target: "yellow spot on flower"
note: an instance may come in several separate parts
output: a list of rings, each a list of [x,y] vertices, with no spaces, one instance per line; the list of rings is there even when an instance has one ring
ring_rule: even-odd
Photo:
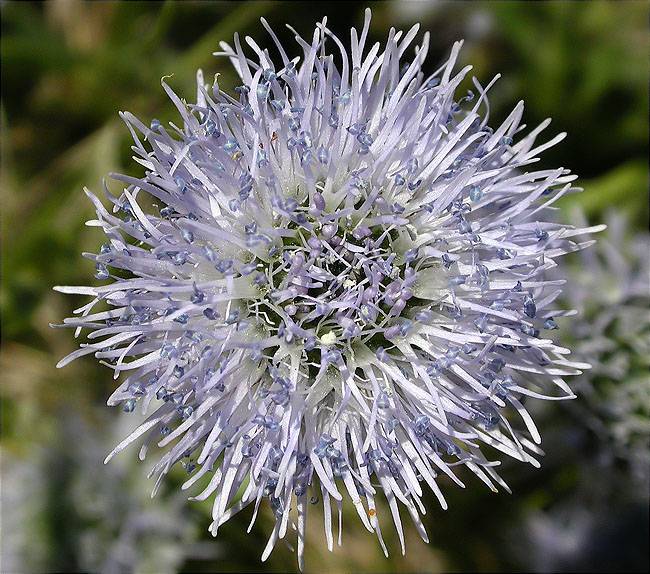
[[[329,331],[329,332],[320,337],[320,340],[324,345],[329,346],[335,343],[336,339],[336,335],[333,331]]]

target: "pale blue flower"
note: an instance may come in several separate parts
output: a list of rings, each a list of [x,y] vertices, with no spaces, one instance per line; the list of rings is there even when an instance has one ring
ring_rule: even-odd
[[[136,440],[161,454],[152,472],[158,484],[174,464],[182,464],[190,475],[183,488],[204,484],[194,499],[213,498],[212,533],[245,506],[269,503],[277,520],[261,559],[267,558],[277,540],[296,529],[299,563],[302,568],[308,504],[323,503],[327,546],[333,548],[332,506],[340,516],[345,499],[351,501],[366,528],[377,535],[385,552],[377,512],[377,497],[385,498],[404,550],[400,505],[407,510],[424,540],[428,540],[421,518],[423,489],[431,489],[446,509],[438,478],[441,473],[463,487],[454,467],[465,466],[492,489],[508,487],[479,448],[482,444],[538,467],[540,435],[521,400],[527,397],[557,400],[574,397],[563,377],[578,374],[586,365],[568,360],[569,351],[553,342],[548,323],[562,283],[544,278],[559,256],[584,247],[572,239],[583,231],[550,221],[548,207],[572,190],[573,175],[565,168],[534,171],[539,153],[563,139],[563,133],[536,147],[535,140],[550,121],[522,136],[523,102],[495,130],[488,127],[488,89],[474,79],[472,91],[454,95],[471,68],[454,69],[462,43],[454,44],[449,59],[430,77],[422,72],[430,34],[413,51],[418,25],[405,32],[390,29],[385,47],[367,45],[370,10],[361,31],[352,30],[350,53],[321,21],[308,42],[295,33],[303,55],[290,59],[267,22],[262,21],[273,41],[274,54],[247,37],[249,53],[245,55],[238,35],[217,54],[228,57],[243,81],[232,97],[197,73],[197,103],[188,104],[161,82],[183,118],[179,125],[143,124],[130,113],[121,113],[134,138],[136,159],[145,169],[144,177],[112,176],[126,186],[109,211],[89,192],[98,214],[90,224],[101,228],[109,240],[94,259],[103,287],[58,287],[58,291],[93,297],[66,325],[91,331],[90,340],[58,365],[91,353],[125,378],[108,403],[151,413],[144,424],[117,446],[107,460]],[[138,200],[146,194],[156,206],[145,211]]]
[[[569,324],[563,336],[566,342],[574,345],[577,353],[592,364],[592,369],[584,372],[576,381],[575,389],[581,398],[570,406],[580,421],[600,438],[601,458],[613,462],[615,457],[625,461],[629,471],[643,483],[647,483],[650,466],[650,235],[641,232],[630,236],[628,220],[621,212],[609,211],[606,219],[608,230],[595,249],[583,251],[575,265],[565,266],[572,288],[567,289],[561,300],[563,304],[578,311],[577,318]],[[584,215],[576,214],[573,220],[579,225],[584,224]]]

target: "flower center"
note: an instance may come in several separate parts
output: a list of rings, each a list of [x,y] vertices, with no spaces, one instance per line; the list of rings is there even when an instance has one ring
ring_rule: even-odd
[[[269,319],[280,336],[305,339],[307,349],[319,343],[328,346],[359,337],[370,340],[374,335],[401,328],[402,324],[389,326],[401,315],[413,297],[413,287],[417,274],[411,264],[418,254],[414,249],[402,254],[396,253],[394,242],[398,234],[391,226],[377,225],[370,227],[353,223],[348,217],[336,222],[323,215],[320,222],[308,228],[295,226],[295,236],[285,240],[272,261],[265,266],[266,286],[263,301]]]

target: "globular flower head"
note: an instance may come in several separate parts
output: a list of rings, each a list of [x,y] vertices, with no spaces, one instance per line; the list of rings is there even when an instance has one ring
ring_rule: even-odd
[[[430,488],[446,508],[438,482],[441,474],[462,485],[457,470],[464,466],[492,489],[507,487],[481,449],[481,444],[536,466],[540,436],[522,401],[525,397],[560,399],[574,396],[563,379],[584,368],[549,338],[561,282],[544,278],[559,256],[582,247],[572,239],[582,231],[544,219],[551,204],[570,191],[574,176],[566,169],[532,170],[540,152],[564,138],[562,134],[537,147],[534,141],[549,121],[523,136],[521,102],[496,130],[487,126],[489,84],[456,96],[457,88],[471,68],[453,72],[462,43],[454,44],[448,61],[428,77],[422,70],[428,47],[428,33],[406,63],[419,28],[389,32],[385,47],[367,45],[370,10],[360,33],[352,29],[350,53],[322,20],[308,42],[295,33],[302,55],[291,59],[263,19],[278,56],[246,37],[251,53],[245,54],[238,36],[218,54],[229,58],[243,82],[231,96],[198,74],[196,104],[186,104],[162,81],[183,120],[180,126],[145,125],[129,113],[121,114],[134,138],[136,159],[145,169],[144,177],[112,176],[125,185],[118,198],[107,193],[113,213],[89,192],[108,242],[93,257],[102,286],[58,288],[93,297],[66,325],[90,329],[89,341],[59,364],[92,353],[125,378],[108,403],[152,413],[108,458],[136,440],[162,452],[152,472],[160,480],[177,463],[190,473],[185,488],[209,474],[209,483],[194,498],[214,498],[212,533],[240,509],[266,501],[277,517],[263,560],[291,526],[297,530],[299,562],[301,566],[308,504],[323,501],[328,546],[332,546],[331,510],[351,500],[363,525],[383,542],[377,516],[377,498],[385,498],[404,548],[399,506],[405,507],[425,541],[423,491]],[[145,210],[142,196],[153,198],[154,208]],[[109,310],[92,312],[102,302]]]
[[[600,461],[613,462],[614,457],[624,461],[635,478],[647,481],[650,470],[650,313],[650,236],[645,232],[629,237],[626,217],[621,212],[611,211],[606,216],[608,232],[595,249],[581,252],[578,260],[566,267],[572,288],[566,290],[561,301],[566,307],[578,309],[578,318],[569,324],[564,333],[564,341],[575,346],[576,352],[591,363],[592,368],[581,375],[576,381],[575,387],[582,399],[572,406],[578,417],[600,440]],[[578,225],[584,224],[584,215],[578,212],[573,218]]]

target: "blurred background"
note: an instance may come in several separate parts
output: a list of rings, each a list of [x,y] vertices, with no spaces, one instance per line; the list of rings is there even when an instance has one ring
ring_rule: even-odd
[[[83,302],[51,291],[52,286],[92,282],[93,265],[79,253],[98,250],[103,236],[83,223],[94,215],[81,187],[98,190],[107,172],[139,173],[130,160],[130,139],[116,112],[127,109],[143,119],[175,120],[174,109],[160,88],[160,77],[171,74],[175,91],[193,99],[195,70],[200,66],[209,78],[219,71],[221,87],[237,85],[227,61],[211,57],[221,39],[229,41],[235,31],[269,43],[258,18],[264,15],[295,54],[298,49],[283,23],[288,22],[306,36],[322,16],[345,41],[351,25],[362,26],[365,5],[373,7],[372,41],[384,40],[389,27],[407,28],[419,20],[433,36],[428,66],[431,70],[444,60],[454,39],[466,39],[460,64],[473,63],[474,73],[484,85],[499,71],[503,76],[491,93],[494,126],[522,98],[526,103],[525,121],[531,127],[552,116],[554,132],[567,131],[569,138],[543,155],[543,167],[567,166],[578,174],[585,191],[566,200],[560,218],[610,223],[597,249],[568,261],[563,273],[571,278],[564,303],[580,308],[578,320],[562,322],[557,335],[595,368],[572,383],[581,395],[575,402],[534,405],[547,454],[541,470],[505,462],[502,474],[514,493],[494,495],[474,479],[463,492],[447,484],[448,512],[430,499],[425,523],[432,542],[426,546],[411,528],[407,533],[407,555],[401,557],[395,536],[387,534],[391,557],[386,561],[375,538],[366,532],[350,512],[344,518],[343,546],[330,554],[325,547],[321,521],[308,521],[307,571],[349,572],[530,571],[648,571],[648,473],[650,446],[650,307],[648,251],[648,2],[457,2],[398,0],[382,2],[91,2],[56,0],[45,3],[1,2],[2,107],[2,231],[2,343],[1,532],[0,571],[4,574],[31,572],[275,572],[295,570],[295,553],[280,543],[265,564],[258,562],[272,521],[265,515],[247,536],[248,512],[226,524],[215,541],[207,533],[210,510],[208,503],[187,502],[177,488],[182,468],[152,501],[146,474],[151,463],[138,463],[135,449],[129,449],[106,467],[101,462],[111,447],[135,425],[136,419],[104,404],[114,385],[110,372],[86,357],[57,372],[55,362],[74,348],[71,332],[49,329]]]

